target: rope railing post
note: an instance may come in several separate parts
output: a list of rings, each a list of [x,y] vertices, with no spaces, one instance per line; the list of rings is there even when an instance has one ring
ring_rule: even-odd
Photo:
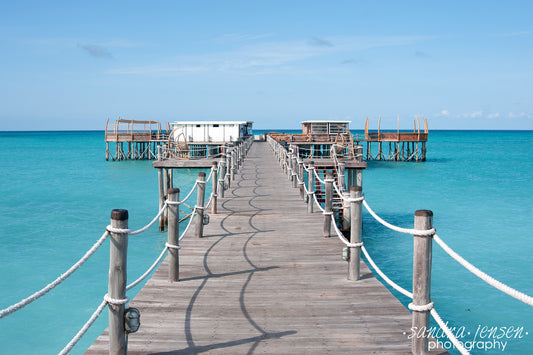
[[[293,151],[292,160],[292,184],[293,188],[297,188],[297,184],[298,180],[297,178],[298,168],[297,159],[296,157],[297,155],[295,151]]]
[[[213,162],[213,166],[212,187],[212,211],[211,209],[212,214],[216,214],[217,212],[217,202],[218,172],[218,168],[217,170],[218,165],[217,162]]]
[[[412,311],[412,329],[418,334],[424,334],[424,336],[414,336],[412,339],[412,348],[413,354],[427,354],[428,350],[428,337],[425,335],[429,329],[430,311],[432,307],[430,296],[431,273],[432,253],[432,235],[420,236],[422,235],[414,235],[413,270],[413,302],[408,306]],[[416,210],[414,220],[414,230],[425,230],[432,229],[433,212],[429,210]]]
[[[226,173],[224,179],[226,182],[226,176],[227,178],[227,184],[228,188],[231,187],[231,172],[232,168],[231,161],[231,152],[229,152],[229,147],[227,144],[225,148],[226,156],[226,164],[225,169],[226,167]]]
[[[359,186],[352,186],[349,188],[350,198],[350,244],[362,243],[362,201],[355,201],[362,196],[362,188]],[[360,260],[361,246],[349,246],[349,252],[348,275],[348,280],[360,280]]]
[[[220,197],[224,198],[225,186],[224,186],[225,181],[226,169],[226,162],[224,158],[220,160],[220,170],[219,185],[217,191],[219,195],[220,193]]]
[[[163,207],[165,198],[164,195],[163,168],[158,168],[157,170],[158,174],[159,194],[159,209],[160,211]],[[159,231],[164,231],[164,214],[162,214],[159,219]],[[157,160],[160,161],[162,160],[162,147],[158,145],[157,150]]]
[[[286,152],[285,159],[285,163],[287,167],[286,173],[289,181],[290,181],[292,176],[291,172],[292,166],[292,152],[290,149],[290,147],[288,147]]]
[[[346,191],[345,172],[345,163],[343,162],[339,162],[338,165],[338,184],[341,191]]]
[[[109,354],[126,354],[126,337],[124,323],[124,315],[125,303],[121,301],[126,300],[127,265],[128,227],[128,211],[121,209],[114,209],[111,213],[111,225],[112,229],[123,230],[127,232],[110,232],[110,252],[109,275],[108,288],[109,318]]]
[[[281,150],[281,154],[282,158],[281,163],[282,163],[283,171],[286,175],[287,173],[287,154],[285,154],[284,148],[280,148]]]
[[[308,166],[308,189],[309,193],[307,197],[307,212],[309,213],[313,213],[314,204],[314,200],[313,195],[315,193],[314,184],[314,161],[309,161]]]
[[[300,195],[301,199],[303,200],[305,199],[304,194],[305,191],[304,186],[304,180],[303,182],[304,176],[303,169],[304,169],[303,165],[303,161],[298,161],[298,175],[299,179],[298,180]]]
[[[195,235],[198,239],[203,237],[203,230],[204,210],[205,192],[205,188],[206,182],[205,184],[206,175],[203,171],[198,174],[198,181],[197,179],[198,184],[197,191],[197,203],[195,207],[196,211],[196,228]]]
[[[164,168],[163,171],[164,191],[164,196],[166,197],[170,188],[170,179],[169,170],[171,169]],[[166,208],[163,214],[164,216],[164,225],[167,226],[168,226],[168,211]]]
[[[179,188],[171,188],[168,192],[168,200],[170,203],[168,206],[168,236],[167,243],[169,258],[169,270],[168,277],[170,282],[179,281],[179,204],[173,204],[179,202],[179,195],[180,191]]]
[[[324,224],[323,235],[326,239],[330,237],[331,229],[331,215],[333,214],[332,209],[333,189],[333,185],[334,179],[332,173],[328,172],[325,179],[325,206],[323,214],[324,214]]]
[[[235,149],[232,149],[231,154],[231,170],[230,174],[231,180],[233,180],[235,179],[236,169],[236,153]]]
[[[350,191],[341,191],[342,194],[341,199],[342,207],[343,211],[342,216],[342,222],[340,226],[340,229],[344,232],[346,232],[350,230],[351,226],[351,202],[349,201],[350,197]],[[352,187],[354,186],[350,186],[350,190]]]

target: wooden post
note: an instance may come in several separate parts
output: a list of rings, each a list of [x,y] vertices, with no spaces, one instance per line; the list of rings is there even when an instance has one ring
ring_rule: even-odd
[[[212,214],[216,214],[217,212],[217,197],[218,177],[218,166],[217,162],[213,162],[212,189]]]
[[[343,232],[348,231],[350,230],[351,222],[351,204],[350,202],[345,200],[345,198],[349,198],[350,196],[350,192],[348,191],[342,191],[343,198],[342,201],[342,207],[343,211],[342,216],[342,222],[341,229]]]
[[[352,200],[361,197],[362,188],[359,186],[351,186],[349,190],[351,202],[350,200],[350,243],[360,243],[362,240],[362,201],[355,202]],[[356,247],[349,247],[349,257],[350,255],[348,270],[348,280],[359,280],[360,276],[360,246]]]
[[[163,173],[163,169],[158,167],[157,172],[158,171],[159,193],[159,209],[160,211],[162,207],[163,208],[165,196],[164,195],[164,188]],[[159,231],[164,231],[165,219],[164,214],[161,214],[161,215],[159,219]],[[158,146],[158,151],[157,160],[160,161],[162,160],[162,155],[161,146]]]
[[[296,153],[297,152],[293,151],[292,160],[292,184],[293,188],[297,188],[297,181],[298,183],[297,175],[297,169],[298,165],[297,162]]]
[[[235,179],[236,169],[236,153],[234,148],[231,153],[231,180],[233,180]]]
[[[305,190],[304,187],[305,181],[304,183],[304,178],[303,169],[304,169],[303,165],[303,161],[298,161],[298,168],[299,186],[300,196],[303,201],[305,199],[304,194]]]
[[[227,146],[225,147],[226,157],[226,165],[225,167],[226,173],[224,177],[224,181],[226,182],[226,175],[227,177],[227,184],[228,188],[231,187],[231,153],[229,153],[229,146]]]
[[[287,163],[286,165],[287,155],[285,153],[289,154],[284,150],[282,150],[282,163],[283,171],[286,175],[287,173]]]
[[[363,169],[355,169],[356,177],[355,186],[363,186]]]
[[[323,235],[326,239],[330,237],[331,223],[331,217],[333,214],[332,209],[333,187],[334,177],[333,179],[333,174],[328,172],[325,178],[325,201],[324,224]]]
[[[219,193],[222,198],[224,197],[225,185],[226,164],[224,158],[222,158],[219,163],[220,163],[221,168],[220,171],[219,184],[217,192]]]
[[[169,270],[168,277],[170,282],[179,281],[179,205],[175,204],[168,204],[168,244],[169,266]],[[179,188],[171,188],[168,192],[168,202],[179,202]]]
[[[431,274],[432,252],[432,236],[426,236],[414,235],[413,270],[413,306],[427,306],[431,301],[430,296]],[[426,335],[429,330],[429,319],[430,315],[429,310],[425,310],[421,311],[413,310],[412,315],[412,327],[416,334],[424,334],[424,336],[414,336],[412,339],[412,348],[413,354],[427,354],[428,350],[428,338]],[[414,225],[415,230],[427,230],[432,228],[433,211],[427,210],[418,210],[415,212]]]
[[[339,189],[342,191],[346,191],[347,189],[346,190],[345,168],[345,163],[343,162],[339,162],[338,164],[339,170],[338,175]]]
[[[198,239],[203,237],[204,201],[205,197],[205,185],[206,185],[205,181],[206,175],[203,171],[198,174],[197,184],[198,182],[197,190],[197,194],[196,215],[196,228],[195,235]]]
[[[110,232],[110,261],[109,268],[108,297],[113,300],[124,300],[126,296],[127,268],[127,257],[128,233],[122,233]],[[124,316],[125,304],[112,304],[110,301],[109,308],[109,354],[126,354],[126,337],[124,325]],[[114,209],[111,213],[111,227],[118,229],[128,229],[128,210]]]
[[[315,193],[314,184],[315,177],[314,176],[314,163],[315,162],[311,161],[308,164],[308,188],[309,194],[307,198],[307,212],[309,213],[313,213],[314,203],[314,199],[313,194]]]

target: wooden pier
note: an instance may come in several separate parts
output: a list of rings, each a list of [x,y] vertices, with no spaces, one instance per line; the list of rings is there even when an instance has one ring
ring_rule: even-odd
[[[411,342],[408,338],[411,326],[411,313],[377,280],[365,265],[361,265],[361,281],[347,281],[347,263],[341,259],[343,244],[336,238],[322,238],[323,217],[321,213],[308,213],[297,189],[292,188],[267,143],[256,143],[252,147],[242,167],[223,198],[218,198],[218,214],[211,214],[210,223],[204,227],[204,238],[196,238],[194,229],[189,231],[180,244],[180,282],[168,282],[168,257],[129,305],[141,311],[141,326],[139,332],[129,335],[128,352],[132,354],[196,354],[200,353],[221,354],[361,354],[378,353],[411,354]],[[88,350],[87,354],[109,353],[107,329]]]
[[[417,117],[414,123],[414,128],[413,132],[400,132],[398,122],[398,128],[396,132],[382,132],[380,128],[381,118],[379,119],[377,132],[369,132],[369,119],[367,118],[365,125],[365,139],[367,146],[365,161],[377,160],[386,161],[426,161],[427,149],[426,145],[429,131],[427,119],[422,118],[423,124],[423,131],[421,131],[420,122]],[[372,146],[377,144],[377,153],[372,154]]]
[[[167,143],[169,139],[169,126],[162,130],[160,122],[150,120],[146,121],[118,119],[114,122],[112,129],[108,128],[109,120],[107,118],[105,131],[106,153],[106,160],[146,160],[157,159],[157,147]],[[114,148],[109,146],[114,143]]]

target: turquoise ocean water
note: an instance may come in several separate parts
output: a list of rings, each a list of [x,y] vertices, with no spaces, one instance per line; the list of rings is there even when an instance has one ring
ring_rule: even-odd
[[[0,267],[0,310],[17,302],[52,281],[79,259],[103,233],[113,208],[129,209],[130,228],[137,229],[150,221],[157,211],[157,174],[149,161],[105,162],[104,132],[0,132]],[[440,237],[468,260],[497,279],[533,296],[533,185],[530,180],[533,175],[533,131],[431,131],[428,145],[428,161],[423,163],[370,162],[363,176],[364,191],[368,204],[388,222],[405,227],[412,227],[414,210],[431,209],[434,213],[434,224]],[[432,298],[440,314],[464,341],[475,341],[472,353],[523,354],[533,352],[533,308],[497,291],[466,271],[434,244]],[[64,283],[36,302],[0,321],[0,354],[53,354],[59,352],[81,327],[100,303],[107,290],[108,246],[107,241],[83,267]],[[364,239],[367,249],[389,277],[407,289],[411,290],[412,238],[385,229],[364,212]],[[129,238],[128,279],[133,280],[149,266],[163,248],[167,236],[154,227],[142,235]],[[107,326],[107,315],[105,311],[72,353],[82,353]],[[188,170],[175,177],[175,185],[187,192],[193,184],[199,171]],[[405,304],[410,301],[394,291],[395,295]],[[497,331],[490,335],[483,328]],[[134,296],[139,287],[128,295]]]

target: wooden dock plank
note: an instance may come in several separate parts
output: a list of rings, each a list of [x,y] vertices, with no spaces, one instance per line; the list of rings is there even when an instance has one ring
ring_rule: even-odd
[[[358,281],[347,281],[347,263],[341,260],[342,243],[336,238],[322,238],[323,215],[319,213],[308,214],[304,203],[300,199],[298,190],[293,188],[265,143],[254,143],[236,179],[220,201],[219,214],[210,216],[212,221],[204,228],[205,238],[193,238],[194,231],[190,230],[181,243],[180,258],[180,282],[171,283],[167,280],[168,266],[165,260],[130,305],[141,310],[141,329],[128,337],[128,352],[132,354],[329,354],[410,353],[410,341],[406,338],[412,323],[410,313],[373,275],[364,264],[361,268],[362,279]],[[87,354],[108,353],[107,329],[88,350]]]

